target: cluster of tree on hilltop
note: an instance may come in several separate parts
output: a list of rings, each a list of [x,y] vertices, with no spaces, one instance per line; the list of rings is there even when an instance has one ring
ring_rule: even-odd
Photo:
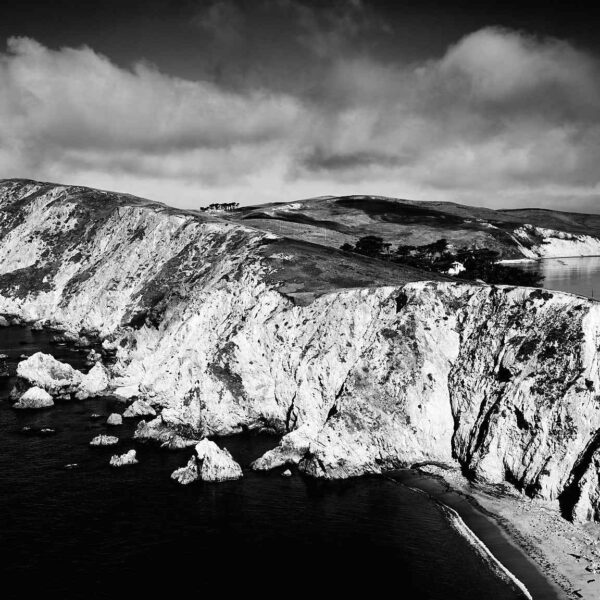
[[[487,249],[479,248],[452,249],[445,238],[440,239],[432,243],[418,246],[400,245],[395,249],[379,236],[369,235],[360,238],[355,245],[346,243],[341,246],[342,250],[412,266],[424,270],[453,275],[464,280],[479,280],[492,284],[540,286],[543,278],[538,271],[526,271],[515,266],[510,267],[498,263],[500,253]]]
[[[200,210],[205,211],[211,210],[214,211],[231,211],[239,207],[239,203],[235,202],[228,203],[213,203],[205,207],[200,207]]]

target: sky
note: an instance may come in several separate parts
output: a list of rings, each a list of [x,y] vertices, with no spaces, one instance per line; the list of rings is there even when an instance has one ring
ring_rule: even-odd
[[[163,0],[19,2],[0,7],[0,178],[20,177],[127,192],[189,209],[215,202],[264,203],[327,195],[367,194],[426,200],[445,200],[496,208],[540,207],[600,213],[600,42],[590,2],[460,2],[359,0]]]

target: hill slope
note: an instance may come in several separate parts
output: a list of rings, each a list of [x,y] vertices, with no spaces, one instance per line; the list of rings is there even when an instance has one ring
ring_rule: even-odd
[[[267,231],[338,248],[345,242],[354,243],[363,235],[379,235],[392,245],[425,245],[444,237],[457,248],[468,247],[486,248],[498,251],[502,259],[536,258],[540,257],[600,254],[600,216],[540,210],[499,211],[444,202],[423,202],[368,196],[314,198],[291,203],[246,207],[226,214],[225,218],[246,223]]]

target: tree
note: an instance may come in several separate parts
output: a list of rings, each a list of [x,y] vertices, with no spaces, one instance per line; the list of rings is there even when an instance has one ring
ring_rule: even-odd
[[[390,243],[385,243],[381,237],[372,235],[368,235],[360,238],[357,242],[354,249],[355,252],[364,255],[379,258],[383,258],[385,254],[389,254]]]

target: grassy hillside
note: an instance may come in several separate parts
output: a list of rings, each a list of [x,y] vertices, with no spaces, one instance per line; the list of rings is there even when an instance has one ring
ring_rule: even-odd
[[[600,215],[588,215],[541,210],[494,210],[445,202],[424,202],[369,196],[348,196],[309,199],[296,202],[245,207],[227,214],[225,218],[244,222],[260,229],[306,241],[338,248],[345,242],[352,243],[364,235],[377,235],[393,245],[424,245],[444,237],[457,248],[467,247],[484,248],[498,251],[503,258],[517,258],[521,256],[512,234],[514,230],[527,223],[542,227],[580,234],[600,235]]]

